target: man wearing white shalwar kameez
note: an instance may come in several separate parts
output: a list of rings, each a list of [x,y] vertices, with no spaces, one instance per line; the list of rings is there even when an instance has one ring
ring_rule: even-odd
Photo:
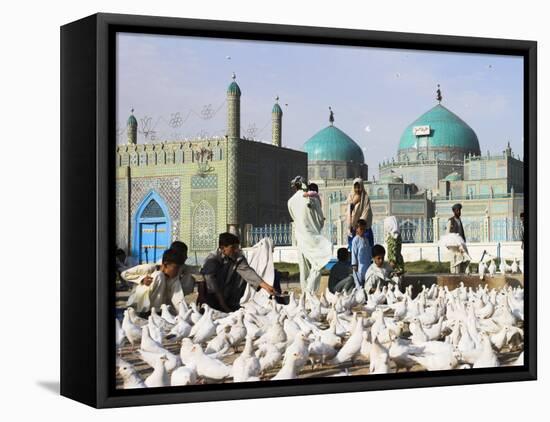
[[[461,219],[460,220],[462,205],[460,204],[454,204],[452,210],[454,215],[448,220],[446,228],[446,235],[439,242],[446,245],[448,250],[450,253],[450,274],[458,274],[465,273],[466,269],[471,261],[466,244],[466,238],[463,225]],[[457,238],[457,241],[453,241],[453,236]]]
[[[291,183],[296,191],[292,197],[288,200],[288,209],[295,226],[296,245],[298,250],[298,260],[300,275],[300,283],[303,291],[307,290],[312,293],[316,293],[319,289],[322,268],[328,263],[331,258],[332,252],[332,245],[321,233],[324,223],[324,218],[319,198],[313,197],[303,197],[304,189],[307,189],[304,179],[298,176]]]

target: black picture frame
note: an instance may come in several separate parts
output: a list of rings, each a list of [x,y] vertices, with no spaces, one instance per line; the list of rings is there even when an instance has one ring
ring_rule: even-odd
[[[537,44],[533,41],[465,37],[222,21],[110,14],[100,14],[90,16],[61,27],[61,395],[98,408],[331,393],[533,380],[537,377],[537,271],[537,177]],[[115,390],[113,381],[115,360],[114,340],[114,286],[109,277],[114,265],[114,197],[115,97],[115,62],[114,39],[118,31],[154,34],[188,35],[253,40],[259,40],[493,54],[522,56],[524,60],[524,136],[526,216],[525,235],[525,366],[516,367],[428,372],[234,384],[206,385],[125,391]]]

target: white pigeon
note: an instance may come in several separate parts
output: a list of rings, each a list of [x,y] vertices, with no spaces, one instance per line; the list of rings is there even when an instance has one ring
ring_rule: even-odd
[[[422,344],[430,340],[422,327],[422,325],[417,318],[413,318],[409,325],[409,329],[412,334],[410,338],[413,344],[417,345]]]
[[[169,386],[169,379],[168,374],[165,367],[165,363],[167,359],[164,355],[160,355],[156,360],[153,367],[154,369],[152,373],[145,379],[145,385],[150,388],[158,387],[162,387]]]
[[[170,380],[170,386],[179,386],[192,385],[196,384],[197,380],[197,376],[196,367],[192,362],[191,364],[184,366],[179,367],[172,372]]]
[[[135,324],[131,322],[129,313],[128,309],[124,311],[124,317],[122,323],[122,329],[126,337],[129,341],[132,346],[141,339],[142,331],[140,327]]]
[[[495,261],[491,259],[490,264],[488,268],[489,275],[492,277],[496,274],[497,267],[496,266],[494,262]]]
[[[276,380],[293,379],[297,378],[301,367],[299,363],[304,361],[304,358],[296,353],[292,353],[294,354],[288,356],[284,361],[283,365],[279,371],[271,380]]]
[[[416,354],[411,354],[411,358],[424,367],[427,371],[454,369],[458,364],[458,360],[452,345],[448,343],[433,341],[422,344],[423,348],[422,353]]]
[[[506,273],[506,264],[504,259],[502,257],[499,264],[499,273],[503,275]]]
[[[511,266],[511,272],[514,273],[514,274],[519,272],[519,266],[518,262],[516,258],[515,257]]]
[[[234,382],[241,382],[258,381],[261,368],[259,360],[254,353],[251,335],[246,340],[245,346],[242,352],[237,359],[233,362],[232,374]]]
[[[118,370],[123,380],[123,388],[125,389],[142,388],[147,387],[132,365],[122,360]]]
[[[260,368],[262,373],[272,368],[281,361],[282,353],[279,348],[272,344],[268,343],[263,343],[258,349],[256,353],[259,358]]]
[[[212,339],[208,342],[206,346],[205,353],[209,354],[210,353],[227,352],[231,346],[231,339],[229,333],[232,327],[227,326],[223,331],[219,333]]]
[[[302,332],[296,336],[293,342],[289,345],[285,351],[284,356],[284,360],[288,360],[291,355],[295,354],[301,357],[304,360],[297,362],[298,366],[302,367],[307,361],[309,356],[308,348],[309,344],[309,339],[307,334]]]
[[[441,316],[438,321],[434,324],[430,326],[423,326],[422,328],[424,332],[428,338],[428,341],[437,340],[441,338],[442,334],[442,330],[444,318],[445,317]]]
[[[199,329],[194,333],[193,338],[194,343],[204,343],[216,335],[216,326],[213,321],[211,317],[211,312],[207,311],[205,314],[206,319],[202,318]]]
[[[175,317],[171,314],[169,310],[168,305],[164,304],[163,304],[160,306],[161,310],[161,318],[162,318],[167,322],[172,325],[176,324]]]
[[[130,321],[136,325],[141,328],[142,326],[147,324],[147,319],[142,318],[138,316],[134,308],[131,307],[127,308],[127,309],[130,320]]]
[[[146,351],[158,353],[163,353],[165,349],[157,342],[150,336],[150,329],[149,325],[147,325],[142,327],[141,332],[142,330],[141,341],[141,349]]]
[[[309,344],[308,350],[310,358],[313,364],[315,360],[319,361],[321,365],[324,365],[327,360],[334,358],[337,353],[335,348],[323,342],[321,335],[317,335],[316,340]]]
[[[478,267],[478,271],[479,277],[482,281],[483,280],[485,272],[486,272],[487,268],[486,269],[486,264],[483,262],[479,262]]]
[[[366,359],[370,359],[370,353],[372,346],[372,342],[369,329],[362,332],[362,340],[360,350],[359,352],[362,357]]]
[[[363,340],[363,317],[358,317],[355,329],[349,338],[344,344],[332,361],[332,363],[336,364],[348,362],[353,360],[359,353],[361,349],[361,345]]]
[[[244,340],[247,334],[247,330],[245,325],[243,321],[244,319],[244,314],[240,313],[237,318],[237,322],[233,325],[231,327],[229,334],[230,341],[232,346],[237,350],[237,346]]]
[[[473,364],[473,368],[497,367],[500,366],[498,359],[495,352],[493,351],[491,343],[489,338],[486,333],[481,333],[480,336],[481,343],[480,347],[481,349],[480,353],[476,359]]]
[[[166,371],[170,373],[182,364],[180,358],[167,350],[165,350],[162,352],[151,352],[139,349],[138,353],[142,360],[150,366],[154,368],[155,363],[161,355],[166,359],[165,364]]]
[[[405,369],[409,370],[417,363],[409,355],[416,353],[420,353],[424,350],[422,346],[414,346],[409,340],[403,339],[397,337],[393,337],[390,346],[388,350],[389,358],[395,363],[397,371],[401,368],[405,368]]]
[[[172,328],[172,324],[168,323],[168,321],[167,321],[157,314],[155,307],[151,307],[150,317],[152,317],[154,322],[156,326],[163,328],[165,330],[169,330]]]
[[[120,322],[117,318],[115,318],[116,324],[115,328],[116,338],[116,344],[117,348],[121,347],[125,340],[126,336]]]
[[[195,363],[197,370],[197,374],[202,377],[209,380],[220,381],[231,376],[232,368],[219,360],[206,355],[199,344],[193,344],[188,354],[184,354],[185,358],[182,355],[182,361],[186,365]],[[182,343],[182,348],[184,347]]]
[[[389,353],[387,349],[380,343],[377,337],[375,337],[371,347],[370,354],[369,374],[382,374],[390,372],[389,361]]]
[[[148,322],[149,334],[153,340],[157,342],[158,344],[162,345],[162,341],[164,336],[163,329],[155,324],[154,319],[150,316],[149,315]]]
[[[176,324],[172,328],[166,336],[167,339],[172,340],[179,340],[184,337],[187,337],[190,333],[192,326],[188,323],[186,315],[190,314],[193,311],[189,310],[182,317],[179,313],[175,318]]]

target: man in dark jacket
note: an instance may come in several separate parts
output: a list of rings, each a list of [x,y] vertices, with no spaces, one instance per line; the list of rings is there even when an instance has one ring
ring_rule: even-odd
[[[240,300],[246,288],[246,283],[258,291],[261,287],[271,295],[275,294],[273,287],[264,281],[249,265],[241,251],[238,237],[230,233],[221,233],[219,237],[219,248],[214,252],[208,255],[200,271],[204,282],[197,283],[199,295],[197,301],[199,305],[205,303],[218,310],[225,312],[231,312],[240,308]]]
[[[453,216],[448,221],[446,231],[448,233],[454,233],[459,234],[466,244],[466,239],[461,217],[462,204],[458,203],[452,206]],[[465,245],[455,253],[451,259],[450,266],[450,272],[454,274],[464,273],[469,263],[469,258],[468,251]]]

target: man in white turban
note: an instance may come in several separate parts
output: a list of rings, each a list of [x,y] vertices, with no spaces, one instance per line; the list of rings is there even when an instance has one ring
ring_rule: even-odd
[[[321,233],[324,223],[324,218],[319,197],[304,197],[304,191],[307,191],[307,185],[304,178],[298,176],[291,181],[292,186],[295,191],[294,195],[288,200],[288,207],[290,215],[295,225],[295,229],[296,243],[298,251],[298,260],[300,275],[300,282],[302,290],[314,293],[318,291],[320,286],[321,270],[328,263],[331,258],[332,252],[332,245]]]

